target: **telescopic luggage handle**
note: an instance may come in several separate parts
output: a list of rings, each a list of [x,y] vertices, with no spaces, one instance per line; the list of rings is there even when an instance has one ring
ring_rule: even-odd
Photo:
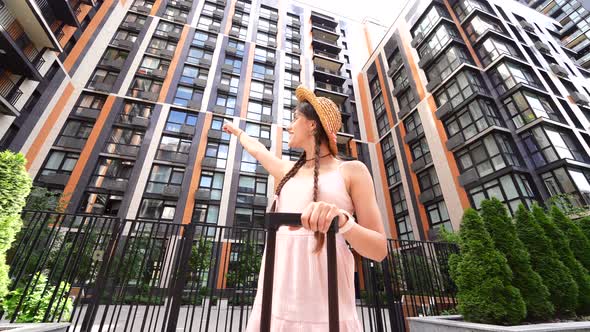
[[[271,332],[272,295],[274,274],[274,269],[276,238],[276,232],[280,226],[301,226],[301,214],[293,213],[280,213],[270,212],[265,215],[265,227],[267,230],[267,240],[262,299],[261,321],[260,332]],[[336,251],[336,242],[335,235],[338,230],[338,217],[335,217],[327,233],[327,254],[328,286],[329,316],[329,332],[339,332],[338,294],[337,270]]]

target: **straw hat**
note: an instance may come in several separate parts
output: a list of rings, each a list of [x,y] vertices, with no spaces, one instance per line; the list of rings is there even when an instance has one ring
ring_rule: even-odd
[[[329,139],[329,148],[333,154],[337,154],[338,150],[336,141],[337,139],[337,134],[342,125],[341,113],[340,112],[337,105],[331,100],[325,97],[317,97],[314,92],[302,85],[299,85],[296,90],[296,97],[299,102],[307,101],[312,105],[319,117],[321,123]]]

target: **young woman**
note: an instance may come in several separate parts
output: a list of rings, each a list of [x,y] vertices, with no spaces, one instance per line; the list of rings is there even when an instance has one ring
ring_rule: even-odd
[[[365,165],[358,161],[343,162],[337,158],[336,134],[341,126],[341,115],[336,104],[327,98],[315,96],[313,92],[300,85],[295,92],[299,102],[294,111],[293,121],[287,129],[290,135],[288,144],[292,148],[302,148],[304,152],[296,162],[282,160],[266,149],[264,145],[249,136],[231,123],[226,123],[223,128],[226,132],[236,135],[243,146],[276,180],[277,185],[275,197],[276,212],[301,213],[302,228],[281,227],[277,233],[271,325],[272,331],[284,332],[301,331],[328,331],[328,301],[325,235],[333,219],[337,216],[340,230],[336,236],[337,252],[339,315],[340,332],[363,331],[356,312],[354,284],[354,258],[346,243],[347,241],[360,255],[376,261],[382,261],[387,253],[387,244],[381,217],[376,200],[371,176]],[[263,262],[258,283],[258,290],[246,331],[258,332],[260,328],[264,263]],[[352,217],[353,212],[357,218]]]

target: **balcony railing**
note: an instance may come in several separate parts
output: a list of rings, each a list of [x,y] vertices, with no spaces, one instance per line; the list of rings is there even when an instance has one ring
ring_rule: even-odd
[[[329,69],[319,65],[314,65],[314,69],[318,71],[327,73],[341,77],[343,76],[341,71],[337,71]]]
[[[19,88],[17,88],[15,83],[10,80],[11,79],[4,74],[0,78],[0,95],[10,103],[14,107],[19,100],[23,93]]]
[[[331,32],[336,33],[336,28],[331,27],[327,25],[317,22],[312,22],[312,27],[315,27],[330,31]]]
[[[344,90],[342,87],[326,83],[322,82],[316,82],[316,87],[321,89],[328,90],[334,92],[341,93],[339,94],[344,94]]]
[[[320,50],[314,49],[314,54],[326,57],[340,61],[339,56],[331,53]]]

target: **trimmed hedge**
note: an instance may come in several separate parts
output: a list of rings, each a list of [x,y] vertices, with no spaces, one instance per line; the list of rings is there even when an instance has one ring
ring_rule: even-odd
[[[555,251],[551,242],[540,225],[529,211],[521,204],[515,214],[516,228],[519,239],[523,242],[529,253],[533,270],[538,272],[549,291],[551,300],[555,308],[555,313],[559,316],[566,317],[574,315],[577,306],[578,292],[578,287],[567,267],[559,260],[559,256]]]
[[[512,273],[505,258],[499,251],[495,249],[491,238],[484,226],[481,218],[475,209],[467,209],[464,214],[460,230],[460,242],[461,254],[451,256],[451,275],[458,288],[457,298],[458,302],[458,310],[466,321],[493,324],[517,324],[526,316],[525,304],[518,289],[512,286]]]
[[[547,217],[541,207],[536,204],[533,208],[533,215],[546,216],[536,219],[544,229],[552,243],[561,260],[570,271],[579,288],[578,305],[576,312],[579,314],[586,314],[590,313],[590,276],[587,271],[583,266],[575,257],[573,252],[570,247],[570,242],[563,232],[559,229],[558,224],[565,223],[567,218],[557,207],[552,207],[551,212],[551,218]]]
[[[26,202],[25,199],[29,194],[32,182],[25,168],[26,162],[24,155],[20,153],[16,154],[7,150],[0,153],[0,298],[4,298],[8,291],[8,287],[10,282],[8,275],[8,267],[6,264],[6,253],[23,224],[20,218],[20,214]]]
[[[530,260],[529,254],[521,240],[517,237],[516,229],[508,212],[502,202],[495,198],[483,201],[481,205],[481,215],[485,226],[492,239],[497,250],[505,255],[509,266],[513,273],[513,283],[515,287],[519,289],[526,304],[528,320],[542,320],[554,314],[554,307],[550,300],[550,294],[548,289],[543,283],[541,276],[533,270]]]

